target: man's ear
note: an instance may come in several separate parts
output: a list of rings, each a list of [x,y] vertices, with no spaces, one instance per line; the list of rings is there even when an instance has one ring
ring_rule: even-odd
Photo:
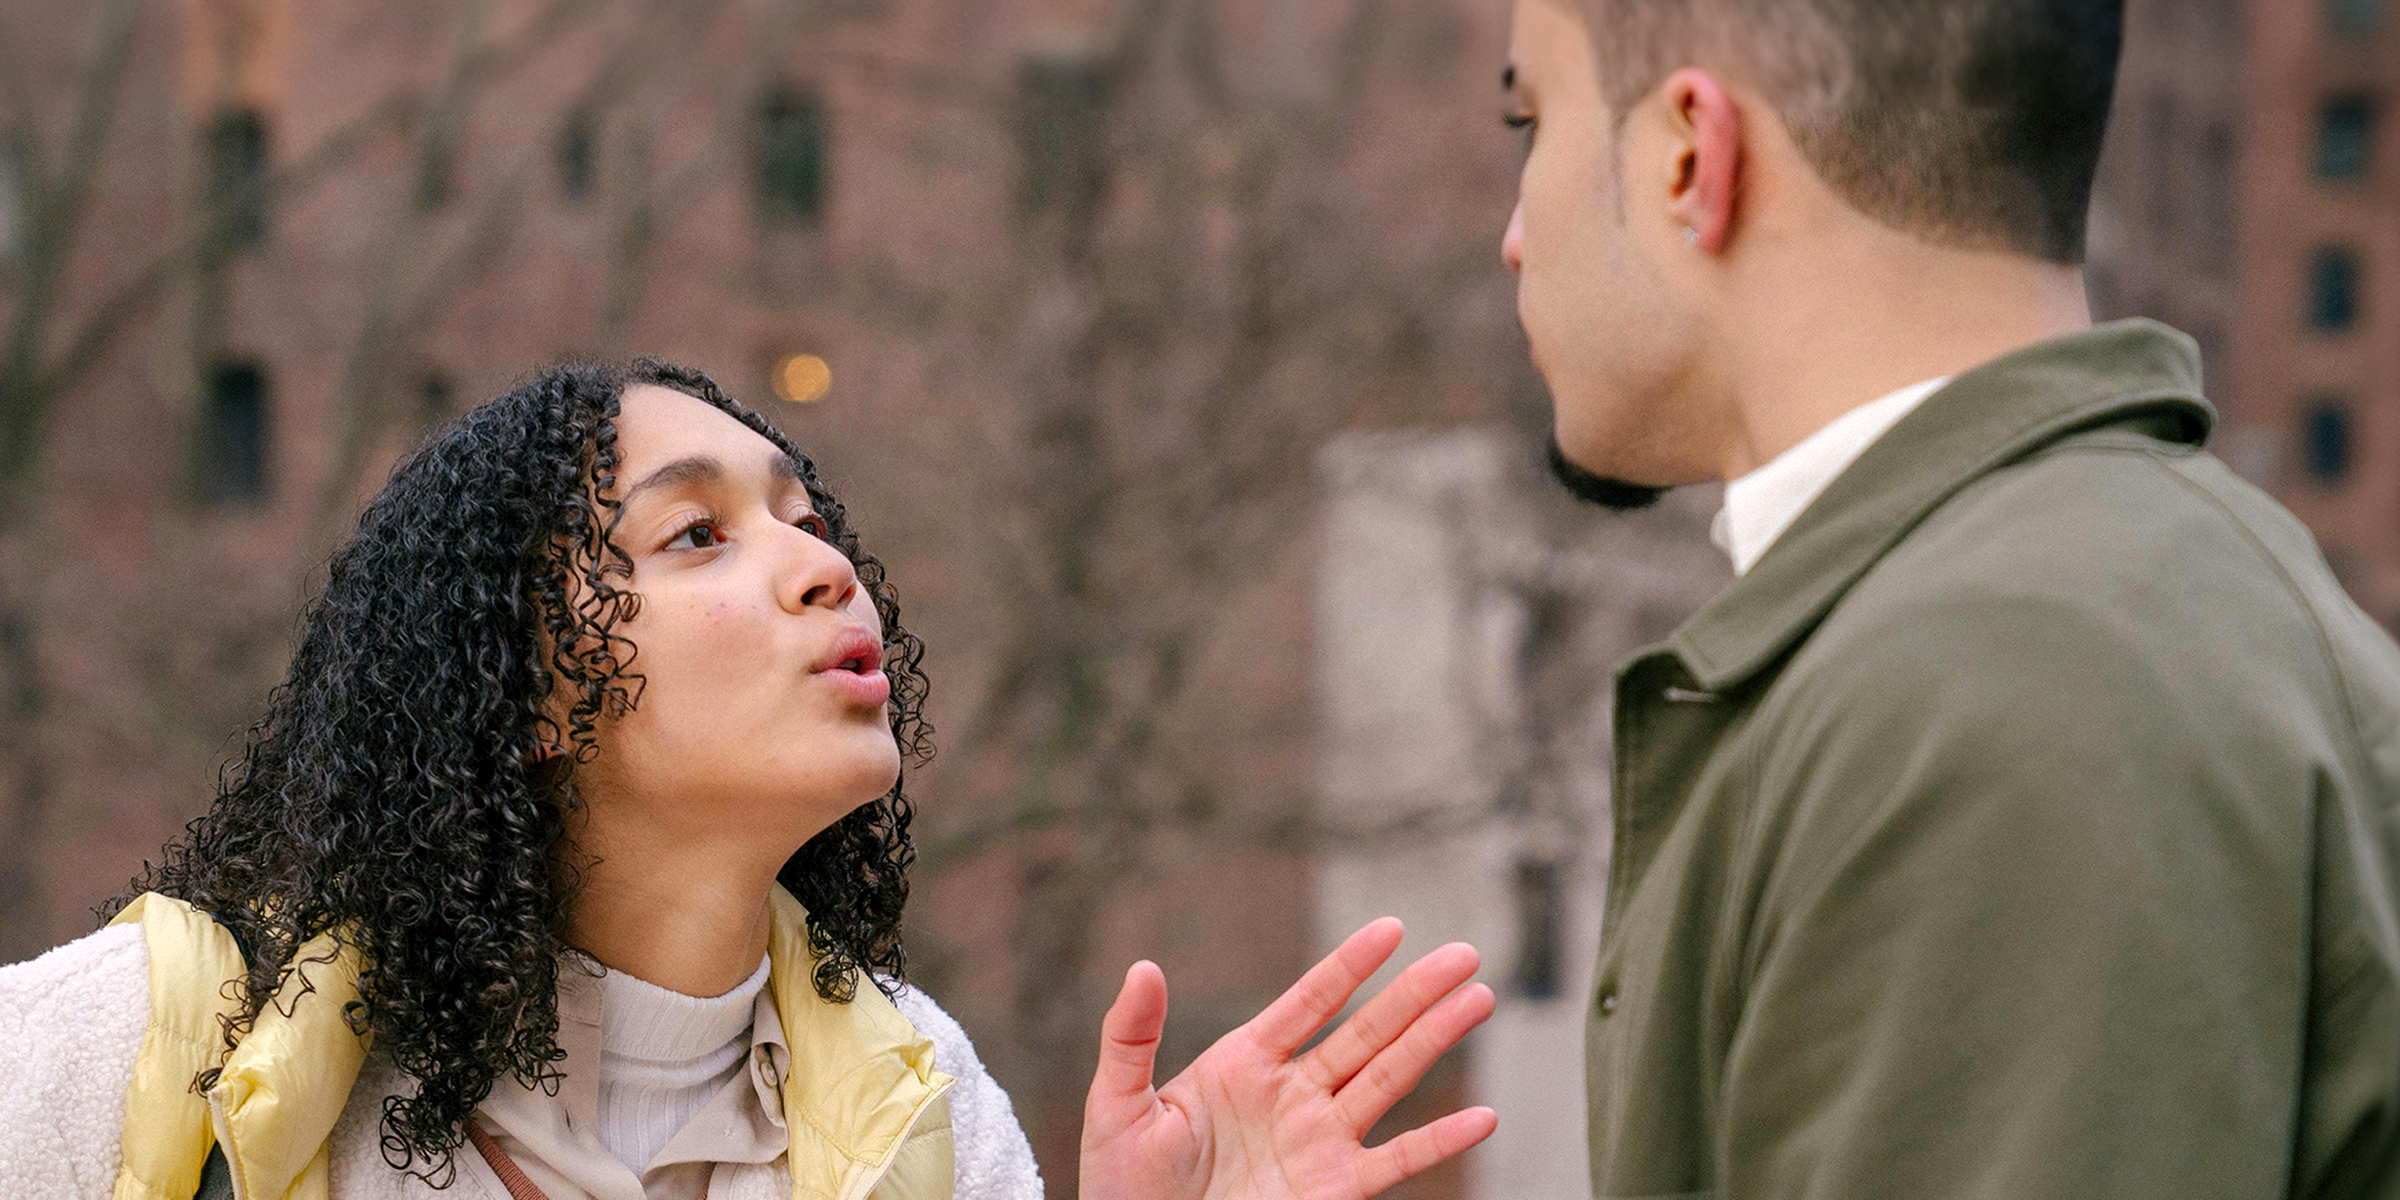
[[[1722,252],[1730,236],[1741,169],[1741,122],[1739,110],[1727,89],[1710,72],[1688,67],[1672,73],[1660,87],[1677,156],[1669,194],[1670,214],[1694,246],[1711,254]]]

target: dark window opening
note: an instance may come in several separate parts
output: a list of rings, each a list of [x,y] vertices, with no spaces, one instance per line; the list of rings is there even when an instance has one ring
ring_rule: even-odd
[[[454,119],[449,113],[435,113],[427,128],[418,154],[414,199],[420,210],[431,211],[447,206],[454,190],[457,153]]]
[[[2309,321],[2318,330],[2339,332],[2348,329],[2357,321],[2358,311],[2360,266],[2356,255],[2347,249],[2329,248],[2320,251],[2311,270]]]
[[[826,202],[828,141],[825,112],[819,100],[807,94],[782,90],[769,96],[760,106],[760,137],[757,166],[759,215],[771,226],[814,228],[823,223]]]
[[[2329,0],[2327,12],[2329,25],[2333,32],[2340,35],[2355,36],[2374,32],[2382,23],[2385,0]]]
[[[0,141],[0,267],[13,267],[23,263],[30,248],[30,240],[23,158],[17,147]]]
[[[424,377],[419,386],[417,416],[420,427],[431,428],[451,416],[454,391],[450,379],[436,371]]]
[[[2328,101],[2321,112],[2318,142],[2317,175],[2327,180],[2354,180],[2364,178],[2368,172],[2375,114],[2372,102],[2364,96],[2347,96]]]
[[[2229,271],[2234,248],[2235,224],[2233,195],[2237,153],[2234,133],[2227,122],[2213,120],[2202,135],[2198,156],[2195,207],[2200,225],[2198,243],[2207,269],[2214,275]]]
[[[2336,483],[2343,479],[2349,468],[2352,450],[2349,406],[2341,397],[2321,397],[2311,403],[2303,417],[2302,444],[2305,471],[2311,479],[2321,483]]]
[[[217,507],[251,506],[264,501],[268,487],[268,400],[265,370],[253,362],[221,363],[209,377],[198,472],[199,494],[204,503]]]
[[[237,110],[220,115],[209,131],[210,200],[224,244],[237,248],[257,247],[265,243],[269,224],[268,133],[262,116],[254,110]]]
[[[589,196],[596,186],[598,145],[597,120],[589,110],[579,110],[569,116],[559,132],[557,146],[557,166],[562,193],[568,198],[578,200]]]
[[[1556,999],[1563,990],[1562,978],[1564,929],[1561,869],[1557,863],[1525,858],[1516,864],[1514,879],[1517,923],[1516,951],[1511,984],[1516,995],[1537,1000]]]
[[[1026,209],[1033,212],[1059,211],[1076,218],[1095,213],[1106,185],[1106,107],[1108,83],[1103,62],[1090,54],[1041,54],[1027,57],[1020,65],[1019,135],[1022,173],[1021,196]]]
[[[2148,223],[2155,232],[2170,233],[2179,226],[2180,174],[2180,121],[2175,98],[2161,91],[2148,98],[2144,115],[2146,206]]]

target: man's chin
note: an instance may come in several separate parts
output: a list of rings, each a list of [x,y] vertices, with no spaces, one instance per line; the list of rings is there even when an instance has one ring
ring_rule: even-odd
[[[1615,512],[1630,512],[1646,508],[1656,503],[1668,489],[1630,482],[1594,473],[1570,461],[1554,436],[1546,448],[1547,463],[1554,478],[1576,500]]]

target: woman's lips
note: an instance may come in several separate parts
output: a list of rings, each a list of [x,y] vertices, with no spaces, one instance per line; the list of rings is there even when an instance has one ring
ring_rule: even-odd
[[[881,707],[890,700],[890,681],[881,670],[883,651],[879,638],[863,626],[853,626],[834,638],[820,657],[812,673],[838,690],[847,701],[864,707]]]
[[[879,670],[857,671],[838,667],[816,672],[815,677],[826,681],[848,702],[867,707],[882,707],[890,699],[890,680]]]

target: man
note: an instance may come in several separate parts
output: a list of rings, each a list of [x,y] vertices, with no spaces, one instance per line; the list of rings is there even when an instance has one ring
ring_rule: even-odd
[[[1617,679],[1613,866],[1587,1038],[1593,1187],[1599,1197],[2379,1198],[2400,1195],[2400,652],[2345,597],[2298,523],[2199,449],[2212,422],[2190,341],[2148,321],[2091,327],[2079,275],[2086,209],[2117,60],[2122,8],[2107,0],[1517,0],[1508,117],[1532,139],[1503,253],[1520,278],[1520,317],[1556,403],[1556,467],[1577,494],[1620,508],[1706,478],[1730,481],[1717,532],[1742,577],[1672,638],[1623,664]]]

